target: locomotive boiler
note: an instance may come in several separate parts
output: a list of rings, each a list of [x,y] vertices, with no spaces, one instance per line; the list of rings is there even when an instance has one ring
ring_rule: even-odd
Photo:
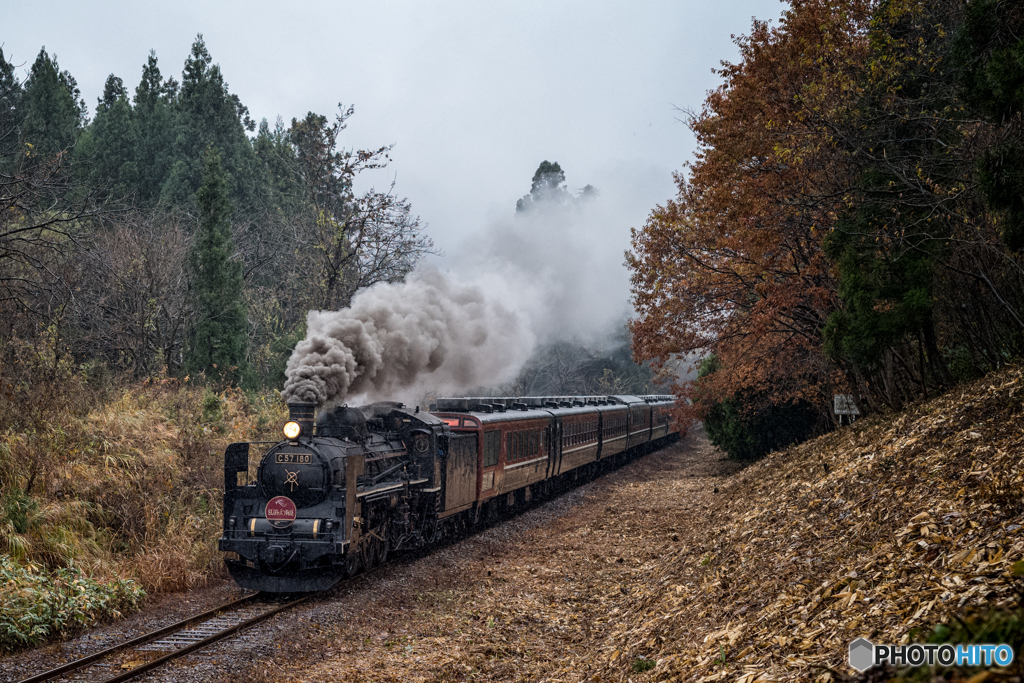
[[[290,419],[283,428],[285,439],[272,445],[257,462],[249,462],[253,443],[231,443],[225,454],[224,524],[219,546],[233,579],[243,588],[271,592],[308,592],[328,589],[343,578],[384,563],[389,553],[422,547],[509,513],[678,437],[670,418],[674,396],[603,396],[595,397],[441,398],[430,412],[386,401],[358,408],[344,406],[315,413],[313,404],[289,403]]]

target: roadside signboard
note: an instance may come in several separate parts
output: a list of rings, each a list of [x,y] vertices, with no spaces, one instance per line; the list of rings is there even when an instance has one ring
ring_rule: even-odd
[[[834,397],[834,413],[838,415],[848,415],[859,416],[860,412],[856,404],[854,396],[849,394],[836,394]]]

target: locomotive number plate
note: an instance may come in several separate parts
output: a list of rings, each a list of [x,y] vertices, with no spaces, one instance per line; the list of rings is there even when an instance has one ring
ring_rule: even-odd
[[[295,453],[277,452],[275,455],[275,463],[282,464],[312,464],[312,455],[309,453]]]

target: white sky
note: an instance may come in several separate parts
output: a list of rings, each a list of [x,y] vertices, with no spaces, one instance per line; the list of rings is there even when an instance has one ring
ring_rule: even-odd
[[[691,158],[695,143],[676,108],[700,108],[707,91],[720,83],[710,69],[738,57],[731,35],[749,33],[752,18],[778,20],[784,5],[777,0],[751,0],[615,2],[599,1],[434,2],[412,1],[280,3],[178,0],[174,2],[35,0],[7,5],[2,49],[23,77],[42,45],[77,79],[91,111],[109,73],[118,74],[133,93],[150,49],[156,50],[162,74],[178,78],[192,42],[200,31],[230,86],[257,120],[300,117],[310,110],[333,116],[339,101],[357,107],[344,140],[346,148],[396,143],[390,168],[369,181],[381,186],[395,178],[397,195],[408,197],[438,246],[450,255],[437,263],[443,268],[459,267],[457,253],[487,226],[512,215],[516,199],[528,191],[532,174],[542,159],[560,162],[571,190],[593,183],[615,219],[593,236],[618,255],[628,246],[629,227],[640,227],[650,209],[675,194],[671,174]]]

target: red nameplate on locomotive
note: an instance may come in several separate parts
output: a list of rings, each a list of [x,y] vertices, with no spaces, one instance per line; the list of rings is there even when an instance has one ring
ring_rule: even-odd
[[[266,519],[274,526],[278,528],[283,528],[292,524],[295,520],[297,516],[297,508],[294,502],[286,496],[278,496],[271,499],[267,504],[265,511]]]

